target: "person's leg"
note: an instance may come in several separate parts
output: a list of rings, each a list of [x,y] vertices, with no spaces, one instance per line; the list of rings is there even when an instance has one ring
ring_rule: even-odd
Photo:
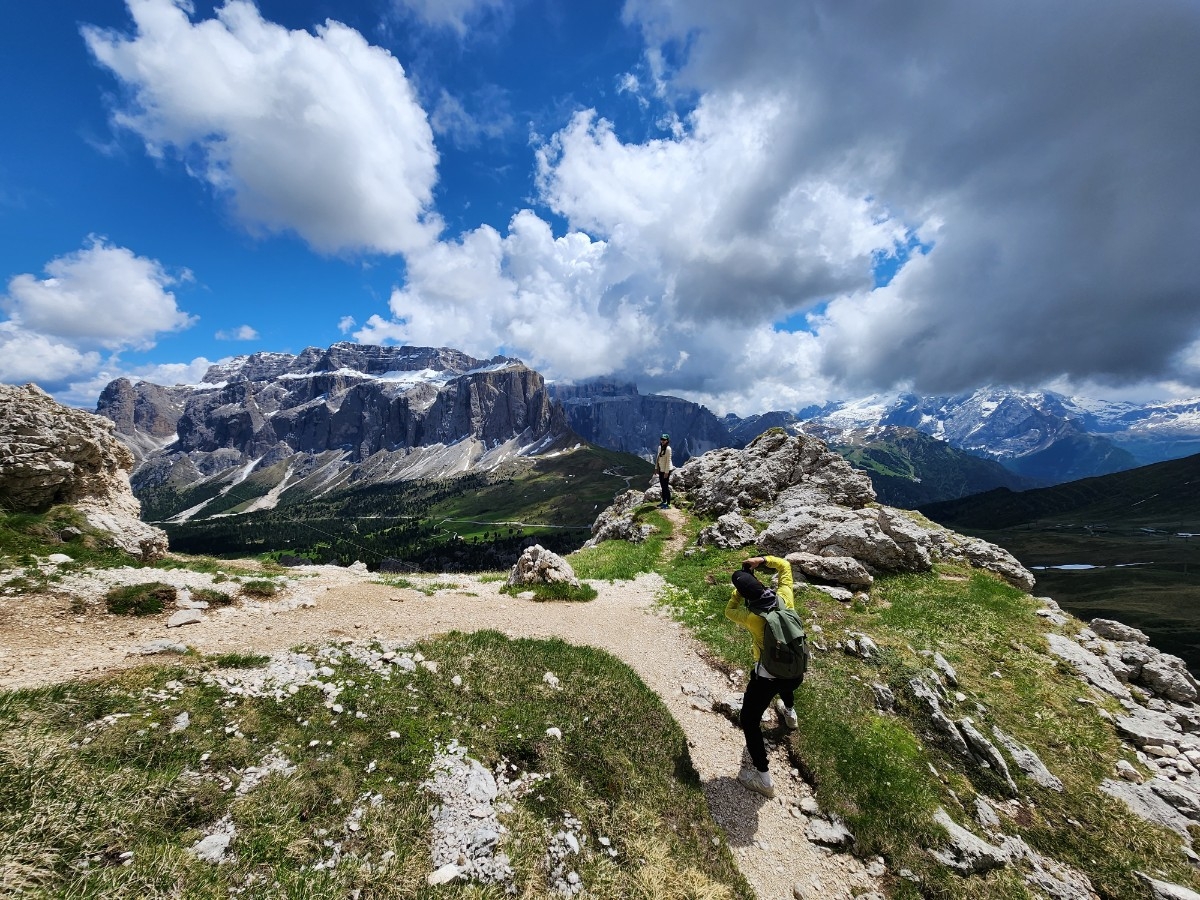
[[[780,713],[786,726],[793,729],[798,726],[798,721],[794,706],[794,692],[801,683],[800,679],[778,681],[779,705]]]
[[[802,679],[781,679],[777,681],[778,694],[784,706],[789,709],[794,709],[794,693],[801,683]]]
[[[659,472],[659,477],[661,493],[661,502],[663,506],[669,505],[671,500],[669,478],[669,474]]]
[[[761,729],[761,718],[775,695],[776,687],[772,680],[760,677],[752,672],[743,697],[740,719],[741,727],[745,737],[747,749],[757,770],[761,772],[768,772],[768,761]]]

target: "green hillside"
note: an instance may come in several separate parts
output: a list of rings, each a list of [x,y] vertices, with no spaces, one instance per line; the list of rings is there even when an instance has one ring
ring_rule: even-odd
[[[1033,523],[1048,518],[1060,519],[1066,516],[1082,521],[1186,530],[1183,526],[1200,522],[1200,454],[1103,476],[1088,478],[1052,487],[1018,492],[1000,489],[958,501],[922,505],[920,510],[936,521],[976,528],[1001,528]]]
[[[880,502],[902,508],[915,508],[924,504],[959,498],[1000,487],[1019,488],[1033,483],[1010,471],[998,462],[977,457],[912,428],[887,428],[865,434],[851,444],[833,448],[856,468],[868,473]]]
[[[1033,571],[1038,580],[1037,593],[1049,595],[1084,621],[1096,617],[1114,618],[1143,629],[1156,645],[1185,659],[1193,671],[1200,671],[1200,455],[1042,489],[1019,492],[1001,489],[956,501],[923,506],[920,511],[936,522],[1002,545]]]
[[[741,900],[755,895],[736,865],[746,834],[720,826],[710,812],[685,730],[622,658],[562,641],[452,630],[410,644],[406,635],[297,647],[323,677],[282,691],[261,673],[273,659],[256,652],[186,653],[92,679],[0,694],[0,828],[5,836],[5,886],[19,896],[140,898],[149,896],[224,897],[551,898],[565,896],[546,875],[547,844],[570,821],[581,837],[571,863],[592,896],[626,900]],[[881,886],[892,900],[1010,900],[1073,896],[1066,881],[1030,882],[1028,863],[1015,855],[990,871],[957,872],[929,851],[948,847],[938,810],[975,832],[981,808],[997,820],[979,839],[992,842],[1002,833],[1078,875],[1099,900],[1153,900],[1157,895],[1135,874],[1143,871],[1192,891],[1200,882],[1177,833],[1139,818],[1100,789],[1120,760],[1145,777],[1156,770],[1121,740],[1111,721],[1124,710],[1114,698],[1088,693],[1074,672],[1048,651],[1048,637],[1073,635],[1079,624],[1048,622],[1036,600],[985,572],[941,564],[933,572],[879,577],[868,595],[847,604],[802,584],[795,595],[814,640],[811,668],[795,699],[801,727],[791,732],[771,719],[765,728],[812,790],[822,812],[846,824],[855,837],[849,851],[865,864],[882,861]],[[726,576],[747,552],[693,546],[697,531],[711,522],[684,512],[682,552],[668,539],[680,523],[647,503],[638,514],[658,531],[645,543],[610,542],[568,555],[576,574],[618,593],[637,572],[655,571],[664,579],[659,605],[704,647],[704,657],[738,691],[752,660],[746,634],[721,614],[730,593]],[[439,752],[453,741],[467,748],[487,771],[505,771],[536,786],[505,804],[501,847],[512,865],[515,892],[476,882],[430,885],[430,795],[423,789]],[[943,713],[990,736],[997,728],[1036,755],[1060,784],[1049,787],[1010,762],[1011,787],[997,768],[949,745],[913,684],[929,681],[935,652],[954,668],[953,689],[940,694]],[[54,537],[57,518],[1,515],[0,568],[14,578],[28,555],[79,549]],[[223,821],[237,829],[221,865],[202,863],[190,849]],[[719,798],[739,766],[741,735],[729,721],[728,776],[718,777],[713,795]],[[418,575],[405,590],[472,592],[483,579],[450,585]],[[780,866],[798,867],[792,840],[771,846]],[[178,556],[159,564],[211,570],[211,561]],[[846,653],[847,642],[870,637],[872,652]],[[893,699],[889,712],[877,711],[883,691]],[[408,673],[385,655],[410,657]],[[646,653],[638,632],[628,656]],[[809,817],[796,815],[797,843]]]
[[[616,494],[631,486],[646,486],[652,465],[638,457],[582,444],[577,450],[513,460],[490,472],[469,473],[456,478],[399,482],[349,488],[314,497],[285,492],[276,508],[164,526],[176,551],[216,556],[243,555],[247,552],[306,557],[315,561],[345,564],[360,560],[375,568],[387,561],[421,569],[472,571],[509,564],[530,536],[555,552],[570,552],[589,538],[591,523]],[[261,494],[252,487],[243,498],[241,485],[223,499],[232,510]]]

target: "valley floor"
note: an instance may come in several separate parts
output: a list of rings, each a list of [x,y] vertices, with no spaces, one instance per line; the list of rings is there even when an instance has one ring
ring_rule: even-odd
[[[847,854],[833,853],[806,840],[799,801],[813,793],[792,769],[782,742],[771,746],[771,759],[779,796],[770,802],[743,789],[735,780],[744,752],[741,731],[722,715],[692,706],[692,685],[717,697],[740,693],[743,687],[707,664],[689,634],[654,602],[663,581],[656,575],[644,575],[632,582],[593,582],[600,596],[588,603],[540,603],[499,593],[502,583],[458,575],[416,576],[407,579],[419,587],[439,586],[433,594],[375,583],[375,576],[361,570],[309,566],[281,597],[259,604],[244,603],[204,614],[204,622],[167,629],[168,613],[134,620],[95,612],[107,586],[96,582],[88,613],[76,615],[67,600],[17,594],[0,597],[0,689],[14,689],[90,677],[164,658],[142,654],[153,642],[176,641],[204,654],[263,653],[338,640],[412,640],[455,630],[494,629],[511,637],[554,638],[601,648],[626,662],[662,699],[686,733],[693,763],[700,775],[712,814],[723,830],[745,876],[763,900],[818,897],[843,900],[877,887],[861,862]],[[178,570],[154,574],[166,581],[208,577]]]

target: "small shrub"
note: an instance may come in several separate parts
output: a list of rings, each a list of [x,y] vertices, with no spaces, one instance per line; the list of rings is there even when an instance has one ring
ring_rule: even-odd
[[[174,586],[156,582],[112,588],[106,596],[106,607],[110,613],[122,615],[147,615],[162,612],[166,604],[174,602],[177,594]]]
[[[590,585],[583,583],[578,587],[574,587],[567,583],[548,584],[508,585],[501,588],[501,593],[514,595],[530,591],[534,594],[533,600],[541,602],[553,601],[584,602],[594,599],[598,593],[596,589]]]
[[[253,597],[265,598],[274,596],[278,591],[278,585],[272,581],[264,580],[253,580],[243,584],[240,591],[245,595]]]
[[[224,592],[209,588],[200,588],[192,591],[192,596],[194,600],[207,602],[212,606],[226,606],[232,603],[233,599],[230,595]]]

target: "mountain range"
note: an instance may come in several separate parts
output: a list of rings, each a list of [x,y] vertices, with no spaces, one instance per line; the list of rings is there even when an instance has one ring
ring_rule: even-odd
[[[132,482],[149,515],[164,518],[201,516],[238,506],[213,500],[231,493],[255,497],[244,509],[270,507],[285,490],[312,495],[348,486],[437,477],[496,467],[502,460],[567,449],[582,442],[650,459],[662,433],[670,433],[677,465],[716,447],[742,447],[770,427],[817,436],[871,476],[882,503],[914,507],[1003,487],[1019,490],[1115,472],[1200,451],[1200,399],[1141,405],[1071,398],[1048,391],[1026,392],[989,388],[952,396],[924,397],[902,392],[749,416],[717,415],[702,405],[668,395],[641,394],[634,384],[604,378],[577,384],[550,383],[519,360],[502,356],[482,361],[448,348],[387,347],[339,343],[327,348],[308,348],[299,354],[257,353],[212,366],[200,384],[169,386],[118,379],[103,390],[96,411],[116,422],[117,431],[139,460]]]

